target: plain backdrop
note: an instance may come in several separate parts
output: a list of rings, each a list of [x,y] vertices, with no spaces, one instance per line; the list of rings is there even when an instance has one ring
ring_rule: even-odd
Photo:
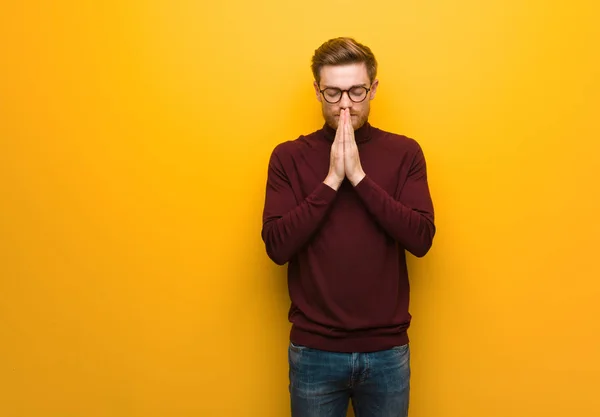
[[[268,260],[260,236],[267,163],[274,145],[320,128],[323,120],[311,85],[310,58],[319,44],[335,36],[352,36],[371,47],[380,63],[378,95],[372,105],[372,125],[417,139],[425,152],[438,229],[432,250],[424,259],[409,258],[412,290],[412,372],[411,417],[592,417],[600,415],[600,383],[599,150],[600,57],[599,6],[593,1],[442,0],[434,1],[156,1],[3,1],[0,16],[0,416],[9,417],[279,417],[289,415],[287,383],[288,301],[285,270]]]

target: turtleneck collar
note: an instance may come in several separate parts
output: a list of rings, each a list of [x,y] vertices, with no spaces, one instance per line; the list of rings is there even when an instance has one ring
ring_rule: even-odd
[[[354,131],[355,139],[357,143],[361,143],[365,142],[369,140],[371,136],[372,128],[368,121],[367,121],[358,129]],[[322,130],[326,139],[333,143],[334,137],[335,139],[336,130],[331,127],[325,123]]]

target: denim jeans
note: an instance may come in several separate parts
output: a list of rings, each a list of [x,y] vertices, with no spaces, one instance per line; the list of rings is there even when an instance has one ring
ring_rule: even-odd
[[[410,382],[410,345],[398,346],[388,350],[368,353],[341,353],[322,351],[290,343],[288,353],[290,382],[289,387],[291,403],[292,417],[346,417],[348,406],[351,401],[356,417],[406,417],[408,413]]]

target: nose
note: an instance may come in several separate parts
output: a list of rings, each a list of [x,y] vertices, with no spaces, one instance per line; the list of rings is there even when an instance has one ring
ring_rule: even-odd
[[[342,96],[339,102],[339,106],[343,109],[350,108],[352,107],[352,102],[350,99],[347,91],[343,92],[342,91]]]

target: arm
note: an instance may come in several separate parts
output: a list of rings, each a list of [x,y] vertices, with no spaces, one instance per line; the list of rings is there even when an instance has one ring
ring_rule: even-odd
[[[298,204],[287,176],[276,150],[272,155],[269,163],[262,231],[261,235],[266,247],[267,254],[276,264],[282,265],[289,261],[308,241],[320,225],[336,195],[336,190],[321,182],[313,192]]]
[[[420,146],[409,169],[407,179],[397,200],[393,198],[367,175],[354,188],[367,208],[381,226],[402,246],[415,256],[422,257],[429,251],[435,234],[434,215],[433,206],[428,186],[425,159]]]

